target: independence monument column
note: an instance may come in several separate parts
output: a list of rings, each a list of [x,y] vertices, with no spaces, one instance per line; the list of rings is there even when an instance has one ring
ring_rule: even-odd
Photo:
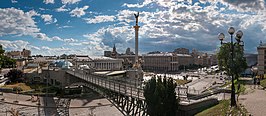
[[[140,66],[138,59],[138,31],[140,26],[138,26],[138,22],[139,12],[136,14],[134,14],[134,15],[136,19],[136,25],[132,27],[136,28],[135,29],[135,59],[134,68],[137,68],[137,70]]]

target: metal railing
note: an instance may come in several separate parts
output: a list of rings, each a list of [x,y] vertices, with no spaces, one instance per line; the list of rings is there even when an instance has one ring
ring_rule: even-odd
[[[138,84],[136,84],[136,81],[131,82],[114,79],[110,79],[109,77],[103,75],[95,74],[90,74],[85,71],[79,70],[74,70],[76,71],[71,70],[67,70],[66,72],[88,82],[92,83],[96,85],[112,91],[132,97],[140,99],[144,99],[144,92],[142,86]]]

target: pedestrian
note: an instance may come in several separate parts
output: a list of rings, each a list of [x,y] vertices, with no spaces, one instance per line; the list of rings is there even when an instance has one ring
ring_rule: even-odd
[[[240,84],[238,82],[237,91],[237,102],[240,94]]]
[[[256,76],[253,80],[254,88],[255,90],[257,82],[256,81]]]
[[[257,81],[258,89],[260,85],[260,79],[258,79]]]
[[[32,95],[31,94],[31,99],[29,100],[33,101],[34,100],[34,96]]]

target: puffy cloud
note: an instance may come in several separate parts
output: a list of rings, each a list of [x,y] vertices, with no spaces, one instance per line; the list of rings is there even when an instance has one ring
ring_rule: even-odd
[[[237,10],[251,11],[264,10],[265,8],[265,1],[263,0],[251,0],[253,1],[247,0],[238,0],[234,1],[230,0],[222,0],[225,2],[229,3],[231,5],[237,7],[235,8],[240,8]]]
[[[3,47],[6,51],[21,51],[25,48],[26,49],[31,50],[32,54],[34,55],[38,54],[47,55],[60,55],[64,53],[67,54],[84,54],[84,51],[88,51],[88,48],[84,47],[79,49],[78,47],[78,49],[67,47],[62,47],[64,46],[59,47],[55,47],[41,46],[35,46],[30,43],[31,42],[20,40],[16,40],[12,41],[6,40],[0,40],[0,42]]]
[[[54,0],[46,0],[42,1],[46,4],[50,4],[48,3],[54,4]]]
[[[28,46],[30,43],[26,41],[20,40],[11,41],[5,40],[0,40],[0,42],[4,49],[10,51],[15,51],[22,50],[24,48],[28,48]]]
[[[162,0],[144,0],[144,2],[139,4],[125,4],[122,6],[131,7],[150,7],[155,6],[159,9],[155,11],[144,11],[140,12],[139,21],[140,28],[139,31],[139,45],[142,53],[152,50],[170,51],[178,47],[196,48],[203,51],[212,51],[216,49],[219,42],[217,39],[217,34],[221,32],[226,33],[229,26],[233,26],[237,29],[241,29],[244,33],[243,40],[249,43],[245,47],[247,48],[247,52],[256,51],[256,47],[258,43],[259,39],[266,39],[266,38],[260,38],[266,36],[266,15],[263,1],[263,6],[261,0],[257,0],[257,3],[253,3],[246,1],[242,1],[239,4],[250,6],[246,9],[234,5],[234,3],[228,3],[231,1],[221,0],[216,1],[214,0],[201,0],[198,2],[193,3],[189,0],[168,1]],[[101,28],[95,33],[84,35],[93,46],[97,46],[104,50],[109,49],[116,43],[118,50],[125,51],[122,49],[129,47],[134,48],[134,30],[132,27],[135,21],[135,18],[133,14],[138,12],[130,10],[120,10],[117,15],[115,15],[117,23],[112,26]],[[88,23],[97,23],[96,17],[94,18],[90,18]],[[164,45],[164,47],[157,48],[160,45]],[[97,49],[92,47],[92,49],[97,50]],[[259,10],[261,12],[255,12]],[[249,33],[253,31],[253,34]],[[255,37],[251,35],[257,35]],[[77,43],[72,45],[78,45]]]
[[[150,3],[154,2],[154,0],[143,0],[145,1],[141,4],[132,4],[124,3],[123,6],[125,6],[129,8],[135,7],[140,8],[141,8],[148,5],[148,4],[152,4]]]
[[[66,25],[64,26],[60,26],[57,28],[61,29],[66,28],[70,28],[74,26],[70,26]]]
[[[62,4],[74,4],[80,2],[82,0],[62,0]]]
[[[69,9],[64,8],[67,6],[65,5],[64,5],[60,7],[55,9],[55,11],[60,12],[65,12],[71,10]]]
[[[52,15],[46,14],[43,15],[41,15],[41,17],[44,21],[46,24],[56,23],[57,21],[57,19],[55,17],[53,20]]]
[[[15,35],[19,36],[26,35],[31,35],[40,31],[40,30],[37,26],[35,21],[33,19],[34,16],[38,16],[40,15],[33,10],[32,10],[28,12],[24,12],[15,8],[8,8],[4,9],[0,8],[0,28],[0,36],[9,35]]]
[[[52,41],[53,40],[46,35],[47,34],[41,33],[37,33],[33,36],[36,38],[42,40],[48,41]]]
[[[83,42],[83,45],[87,44],[89,45],[91,50],[95,52],[99,52],[96,54],[102,54],[103,50],[108,50],[113,47],[113,46],[115,43],[118,48],[123,48],[132,47],[134,44],[132,40],[134,39],[134,31],[132,27],[130,26],[126,26],[118,27],[109,26],[109,27],[100,29],[96,32],[91,34],[82,35],[88,40],[85,42]],[[123,49],[118,49],[118,51],[124,51]]]
[[[87,21],[86,22],[90,24],[91,23],[98,23],[107,22],[111,22],[115,21],[116,16],[115,18],[115,16],[101,15],[100,16],[96,16],[93,18],[85,18],[83,19]]]
[[[77,7],[70,12],[71,16],[73,17],[77,16],[75,17],[80,17],[86,14],[85,11],[86,10],[90,7],[89,6],[85,6],[81,8],[77,8]]]
[[[17,3],[19,1],[13,0],[10,1],[13,3]]]

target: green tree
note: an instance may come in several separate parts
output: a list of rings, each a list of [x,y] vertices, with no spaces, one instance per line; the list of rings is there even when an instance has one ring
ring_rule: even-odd
[[[231,45],[233,44],[229,43],[224,43],[226,44],[222,44],[222,47],[221,45],[220,50],[217,55],[218,57],[218,63],[220,70],[226,71],[226,72],[232,76],[232,81],[231,102],[231,106],[236,106],[235,91],[234,79],[237,79],[237,81],[239,77],[241,72],[243,72],[247,67],[246,59],[244,57],[243,47],[238,44]],[[232,54],[232,50],[233,48],[233,52]]]
[[[145,101],[147,104],[147,113],[151,116],[175,116],[176,114],[177,109],[178,105],[178,101],[176,97],[175,89],[177,85],[174,82],[172,78],[168,78],[164,77],[163,79],[160,77],[157,78],[157,80],[154,76],[152,79],[148,81],[144,89],[144,93]]]
[[[3,63],[3,54],[5,51],[5,49],[4,51],[1,44],[0,47],[0,70],[1,70]]]
[[[3,54],[5,51],[2,46],[1,44],[0,47],[0,55],[4,55]]]
[[[246,59],[244,58],[244,54],[242,46],[241,46],[237,44],[234,45],[233,60],[232,62],[231,48],[231,44],[229,43],[224,43],[220,48],[220,52],[219,50],[217,57],[218,55],[218,63],[220,70],[225,71],[229,74],[233,74],[236,78],[237,80],[240,75],[242,71],[243,72],[247,67]]]
[[[4,56],[5,49],[4,51],[2,45],[0,45],[0,69],[4,67],[14,67],[16,62],[16,60],[8,57],[6,56]]]
[[[24,78],[23,80],[23,72],[21,70],[13,69],[9,71],[6,76],[8,77],[11,82],[11,83],[18,82],[23,82]]]

